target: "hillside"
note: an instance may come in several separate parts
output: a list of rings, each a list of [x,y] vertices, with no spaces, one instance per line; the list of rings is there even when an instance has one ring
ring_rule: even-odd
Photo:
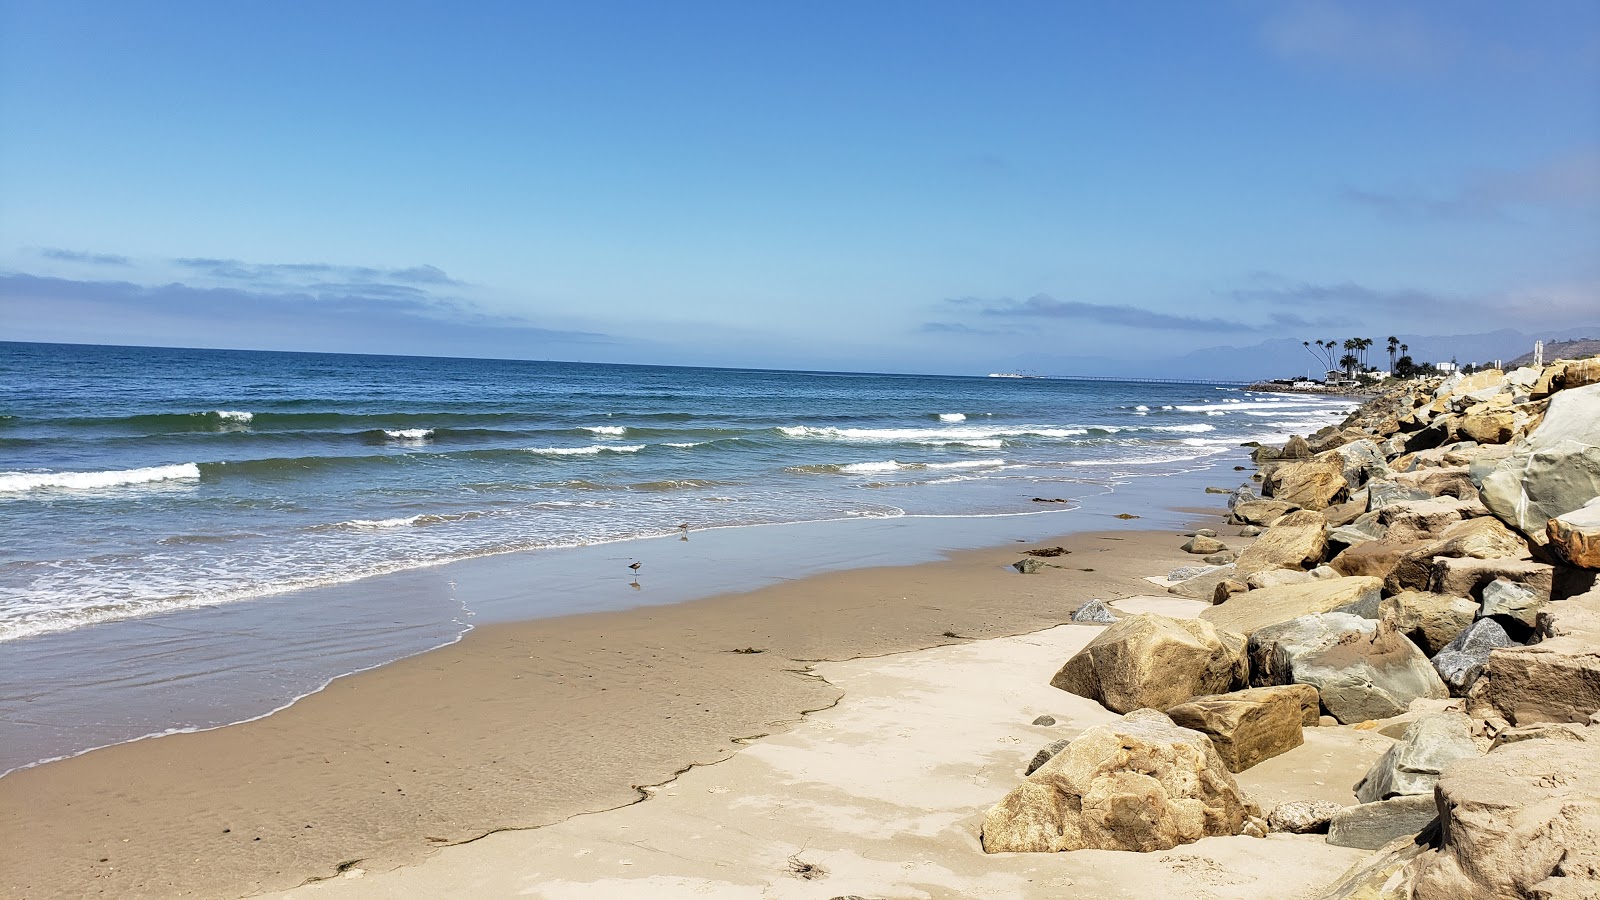
[[[1600,354],[1600,339],[1583,338],[1574,340],[1547,342],[1544,347],[1544,359],[1546,363],[1558,359],[1579,359]],[[1506,363],[1507,369],[1532,364],[1534,354],[1530,351]]]

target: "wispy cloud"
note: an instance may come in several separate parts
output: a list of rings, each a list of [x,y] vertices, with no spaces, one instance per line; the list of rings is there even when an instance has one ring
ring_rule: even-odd
[[[214,279],[259,285],[278,285],[303,283],[309,280],[322,281],[337,280],[349,283],[392,281],[440,286],[460,286],[464,283],[452,278],[436,266],[424,265],[401,268],[381,268],[320,263],[252,263],[234,259],[199,257],[181,257],[169,261],[174,265]]]
[[[1415,189],[1378,190],[1349,186],[1340,189],[1341,198],[1390,218],[1413,219],[1510,219],[1518,209],[1535,208],[1592,212],[1600,211],[1600,150],[1586,149],[1518,169],[1492,170],[1476,173],[1468,177],[1451,193],[1435,194]]]
[[[982,316],[1065,320],[1094,323],[1146,330],[1203,331],[1223,332],[1253,330],[1253,326],[1235,320],[1174,315],[1128,305],[1106,304],[1060,300],[1041,294],[1022,301],[1008,299],[988,300],[977,298],[960,298],[949,301],[956,306],[977,311]]]
[[[84,263],[101,266],[128,266],[132,264],[129,257],[112,254],[96,253],[58,248],[47,247],[36,250],[39,256],[46,259],[69,262]]]
[[[1461,298],[1444,296],[1415,289],[1379,289],[1351,281],[1323,283],[1280,281],[1231,290],[1227,295],[1236,300],[1265,303],[1296,308],[1335,308],[1350,306],[1400,308],[1417,311],[1451,306],[1462,302]],[[1301,319],[1300,313],[1281,314],[1286,318]]]

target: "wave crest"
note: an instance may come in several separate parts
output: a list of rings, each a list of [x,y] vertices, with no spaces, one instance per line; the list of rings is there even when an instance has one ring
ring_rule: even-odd
[[[0,493],[12,493],[49,488],[83,490],[91,490],[171,480],[199,480],[200,469],[194,462],[172,465],[120,470],[83,472],[27,473],[14,472],[0,473]]]

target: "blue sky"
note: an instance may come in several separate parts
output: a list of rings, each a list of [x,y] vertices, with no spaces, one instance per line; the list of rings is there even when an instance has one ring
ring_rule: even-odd
[[[0,339],[72,341],[926,372],[1085,371],[1117,360],[1158,369],[1195,348],[1329,337],[1551,330],[1600,324],[1600,3],[1540,2],[716,3],[104,3],[0,1]]]

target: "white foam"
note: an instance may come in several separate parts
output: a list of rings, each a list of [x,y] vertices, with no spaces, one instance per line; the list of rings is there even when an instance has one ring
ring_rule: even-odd
[[[959,469],[989,467],[1001,466],[1005,464],[1005,459],[984,459],[980,460],[961,461],[942,463],[930,463],[924,466],[928,469]]]
[[[171,480],[199,479],[200,475],[199,467],[193,463],[121,470],[82,472],[27,473],[15,472],[0,473],[0,493],[50,488],[90,490]]]
[[[961,413],[940,413],[938,416],[939,421],[951,423],[966,421],[966,415]]]
[[[563,456],[596,455],[603,452],[614,453],[633,453],[644,449],[645,445],[595,445],[580,447],[524,448],[525,452],[544,455]]]
[[[988,427],[979,426],[936,428],[885,428],[881,429],[791,426],[778,427],[778,432],[790,438],[862,442],[902,442],[957,441],[990,440],[1007,437],[1030,437],[1063,438],[1086,435],[1089,431],[1084,428],[1066,428],[1032,425]]]
[[[245,411],[216,410],[210,413],[223,422],[230,422],[240,424],[249,424],[253,419],[253,413]]]
[[[1134,407],[1135,411],[1144,412],[1149,412],[1150,407],[1146,405],[1137,405]]]
[[[1177,433],[1194,433],[1207,432],[1216,430],[1215,426],[1201,423],[1194,424],[1167,426],[1154,426],[1152,430]]]
[[[944,441],[924,441],[919,443],[929,446],[946,446],[969,447],[987,449],[1001,449],[1004,445],[1003,439],[997,438],[989,439],[952,440]]]
[[[403,441],[423,441],[434,435],[434,430],[429,428],[413,428],[411,429],[385,430],[385,435],[392,439]]]
[[[376,520],[354,520],[338,523],[339,526],[357,529],[378,529],[409,526],[417,523],[424,516],[419,515],[411,517]]]
[[[585,428],[585,430],[598,435],[615,436],[620,436],[625,434],[628,429],[624,426],[594,426]]]
[[[840,468],[840,472],[856,474],[895,471],[903,467],[898,461],[891,461],[858,463],[845,465]]]

